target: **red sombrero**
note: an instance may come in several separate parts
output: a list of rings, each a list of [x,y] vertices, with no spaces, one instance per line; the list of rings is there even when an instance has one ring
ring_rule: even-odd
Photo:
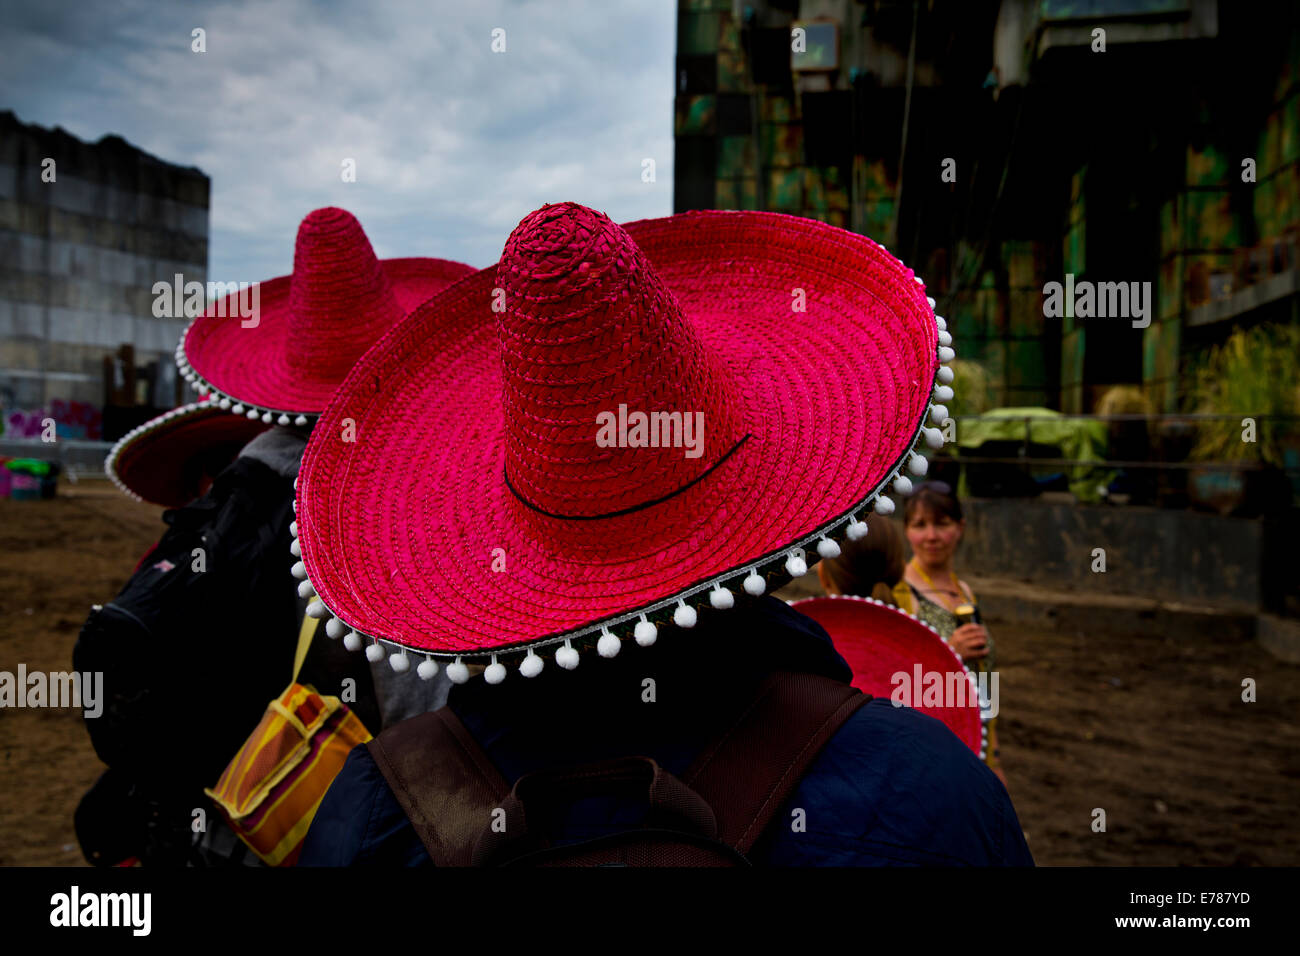
[[[302,220],[297,236],[293,274],[259,283],[256,320],[240,315],[238,292],[226,297],[192,322],[182,337],[175,356],[182,373],[200,395],[211,393],[221,407],[266,423],[306,425],[321,413],[356,359],[396,323],[426,299],[474,270],[466,265],[441,259],[421,258],[378,260],[359,222],[347,211],[332,207],[315,210]]]
[[[375,641],[368,653],[382,657],[381,641],[437,656],[485,659],[490,683],[505,678],[497,653],[515,654],[526,677],[540,672],[545,654],[572,668],[583,644],[612,657],[627,637],[650,644],[660,623],[694,626],[697,608],[722,608],[807,570],[807,559],[839,553],[835,538],[862,533],[864,509],[894,510],[886,488],[908,489],[902,470],[925,471],[915,442],[943,443],[938,428],[924,428],[933,397],[948,397],[950,347],[918,278],[875,241],[819,222],[760,212],[702,212],[619,225],[589,208],[566,202],[527,215],[508,239],[499,265],[458,283],[420,308],[358,361],[309,442],[299,479],[294,571],[319,592],[308,613],[339,619],[328,631]],[[459,659],[449,676],[463,680],[468,670]],[[348,418],[356,441],[338,440]]]
[[[797,600],[790,605],[822,626],[830,636],[837,650],[853,670],[852,685],[874,696],[893,699],[942,720],[979,758],[984,759],[984,736],[978,687],[975,676],[933,628],[900,610],[873,599],[848,596],[829,596]]]
[[[173,508],[184,506],[204,492],[204,481],[234,459],[246,444],[270,426],[260,421],[234,416],[210,400],[179,407],[153,419],[127,433],[113,447],[105,460],[105,472],[118,488],[134,499]]]

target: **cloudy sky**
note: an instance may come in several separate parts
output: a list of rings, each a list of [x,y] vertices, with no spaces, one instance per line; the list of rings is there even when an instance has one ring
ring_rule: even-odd
[[[295,227],[306,212],[324,205],[340,205],[357,214],[381,257],[434,254],[484,267],[497,260],[507,234],[523,216],[546,201],[581,200],[620,221],[671,214],[674,0],[400,0],[360,3],[318,3],[296,0],[167,3],[127,0],[106,3],[0,0],[0,108],[12,109],[23,122],[64,129],[89,142],[111,132],[169,162],[200,167],[212,180],[210,279],[249,281],[291,271]],[[191,30],[206,30],[206,53],[191,52]],[[356,183],[341,181],[343,159],[356,159]],[[641,181],[644,158],[656,160],[656,183]],[[505,53],[492,52],[493,30],[505,30]]]

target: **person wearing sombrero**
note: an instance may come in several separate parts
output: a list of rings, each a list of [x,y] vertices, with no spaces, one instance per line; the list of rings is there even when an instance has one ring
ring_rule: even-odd
[[[186,328],[176,352],[179,370],[195,392],[231,418],[264,428],[239,452],[238,463],[257,463],[280,477],[283,490],[276,495],[289,500],[308,436],[356,360],[421,303],[476,270],[466,264],[435,258],[378,259],[359,221],[347,210],[329,206],[307,214],[297,230],[293,273],[260,283],[257,314],[251,322],[233,304],[209,309]],[[442,703],[446,687],[422,688],[391,680],[391,669],[370,668],[384,725]],[[288,513],[272,530],[278,539],[291,540],[292,515]],[[304,668],[311,674],[317,657],[313,652]],[[298,585],[300,603],[305,597],[305,587]],[[286,575],[285,588],[298,583]]]
[[[151,654],[150,676],[112,682],[118,687],[138,686],[176,726],[190,729],[183,762],[160,746],[136,744],[152,732],[135,733],[131,742],[144,755],[158,753],[145,769],[185,795],[185,823],[202,787],[213,785],[272,701],[291,680],[305,599],[290,571],[293,484],[310,431],[355,360],[421,302],[475,271],[465,264],[427,258],[378,260],[357,218],[343,209],[325,208],[308,213],[297,229],[293,273],[260,283],[252,316],[228,299],[192,320],[176,351],[178,366],[201,400],[168,412],[126,435],[109,454],[105,471],[126,494],[172,509],[163,514],[169,528],[106,612],[92,614],[79,645],[87,655],[107,647],[134,607],[154,616],[150,639],[175,641],[182,649]],[[312,642],[299,678],[324,694],[339,695],[349,680],[356,689],[344,698],[370,731],[441,704],[448,685],[398,683],[390,667],[372,667],[324,639]],[[223,862],[238,845],[214,815],[198,851],[205,862]],[[183,689],[198,697],[209,680],[220,687],[219,702],[193,713]],[[152,717],[137,722],[149,729],[160,722]],[[245,648],[258,648],[251,661]]]
[[[982,692],[977,678],[932,626],[880,599],[842,594],[834,594],[792,601],[792,607],[822,626],[854,675],[849,683],[869,694],[890,699],[896,706],[908,706],[941,720],[976,755],[982,759],[988,742],[981,721]]]
[[[356,363],[311,437],[298,479],[296,541],[313,599],[307,610],[368,655],[425,678],[444,670],[456,685],[445,709],[400,724],[352,752],[314,818],[299,864],[503,862],[564,846],[652,862],[663,858],[619,843],[628,828],[690,818],[668,832],[724,857],[771,864],[1032,863],[1006,793],[970,750],[938,721],[849,688],[851,672],[821,627],[768,593],[864,530],[867,510],[885,513],[926,465],[916,442],[938,443],[952,349],[918,278],[873,240],[808,220],[768,213],[693,213],[623,225],[576,203],[559,203],[532,212],[511,233],[499,263],[431,299]],[[580,778],[610,785],[531,814]],[[504,814],[501,831],[487,826],[495,809]]]

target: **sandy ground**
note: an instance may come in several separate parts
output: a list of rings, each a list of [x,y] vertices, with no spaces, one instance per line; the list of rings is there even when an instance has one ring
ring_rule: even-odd
[[[1030,847],[1040,865],[1293,865],[1300,863],[1300,828],[1293,811],[1300,802],[1300,666],[1281,663],[1253,642],[1227,642],[1210,632],[1194,642],[1173,642],[1156,633],[1142,640],[1102,633],[1044,634],[999,627],[1002,758]],[[83,483],[55,501],[27,503],[0,499],[0,669],[69,670],[73,643],[91,603],[109,600],[162,528],[159,509],[130,502],[105,483]],[[77,711],[0,710],[0,865],[84,865],[72,828],[72,810],[101,770]],[[1248,676],[1257,682],[1258,702],[1241,702],[1241,680]],[[1106,832],[1092,830],[1096,807],[1106,810]]]

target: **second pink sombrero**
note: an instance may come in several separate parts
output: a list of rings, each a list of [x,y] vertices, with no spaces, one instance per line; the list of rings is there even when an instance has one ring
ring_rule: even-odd
[[[211,394],[222,408],[267,423],[309,425],[321,413],[355,361],[389,329],[422,302],[474,270],[469,265],[436,258],[378,259],[358,220],[348,211],[330,206],[306,215],[297,232],[293,274],[259,283],[257,316],[245,318],[238,309],[249,304],[249,295],[232,294],[195,319],[183,335],[175,354],[182,374],[200,395]]]
[[[561,202],[527,215],[508,239],[499,265],[463,280],[417,309],[357,363],[314,432],[298,479],[295,570],[318,595],[307,610],[377,658],[385,645],[456,660],[448,675],[465,680],[467,660],[481,660],[489,683],[506,678],[505,659],[531,677],[549,661],[572,668],[586,646],[612,657],[627,639],[648,645],[665,623],[689,629],[697,618],[778,585],[865,528],[865,510],[893,511],[890,488],[901,492],[926,467],[916,443],[943,444],[926,418],[945,419],[951,341],[917,277],[877,242],[818,222],[758,211],[692,213],[620,226],[586,206]]]
[[[128,432],[113,446],[105,460],[105,472],[118,488],[134,499],[171,508],[181,507],[203,494],[207,481],[233,460],[246,444],[271,426],[260,421],[232,415],[211,400],[177,407]]]
[[[982,760],[985,746],[977,679],[935,629],[900,610],[873,599],[850,596],[825,596],[796,601],[790,606],[821,624],[853,672],[852,686],[878,697],[889,698],[940,719]]]

